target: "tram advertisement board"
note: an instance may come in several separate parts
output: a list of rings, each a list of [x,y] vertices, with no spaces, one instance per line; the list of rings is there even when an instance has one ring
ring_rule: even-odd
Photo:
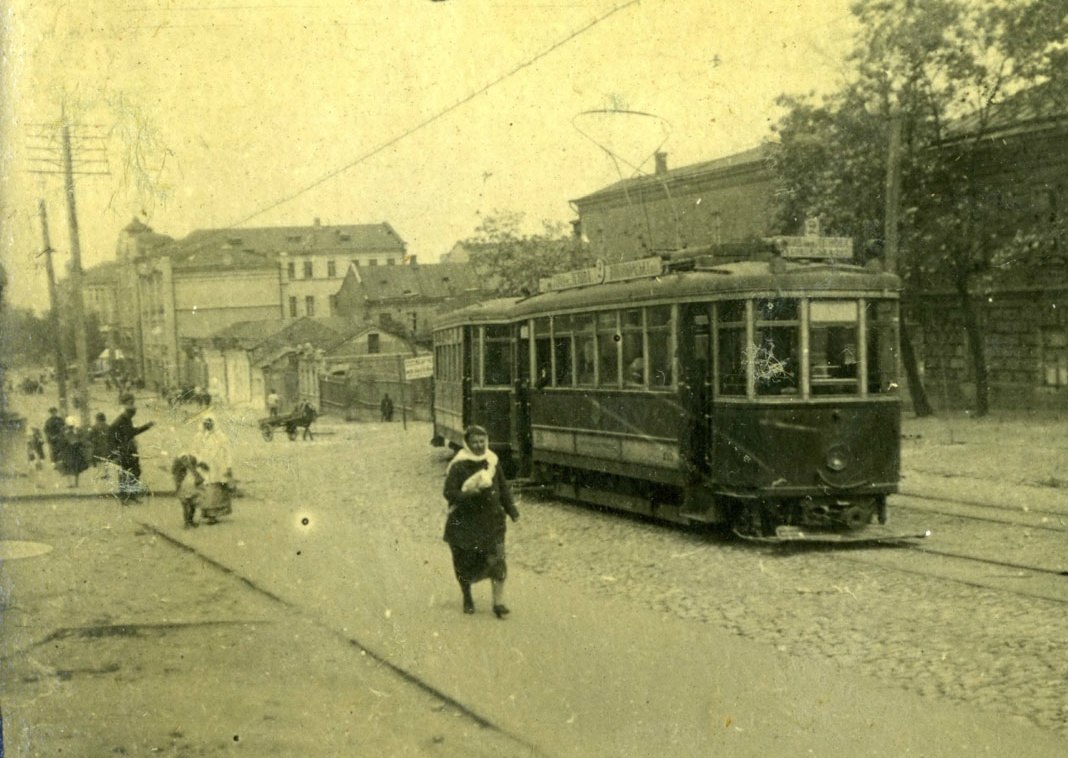
[[[539,280],[539,292],[555,291],[596,284],[622,281],[633,279],[659,276],[663,271],[663,260],[658,256],[608,264],[599,258],[594,267],[580,270],[559,273]]]

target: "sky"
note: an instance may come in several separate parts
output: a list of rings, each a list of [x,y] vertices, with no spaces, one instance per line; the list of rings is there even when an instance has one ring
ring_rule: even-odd
[[[60,114],[74,124],[75,192],[83,268],[114,259],[118,232],[135,217],[175,239],[202,228],[388,222],[422,262],[433,262],[497,210],[522,212],[530,225],[576,218],[569,201],[652,167],[655,151],[665,151],[670,168],[716,158],[759,145],[781,113],[774,102],[781,93],[827,92],[846,74],[843,62],[854,29],[848,0],[381,0],[78,0],[6,0],[1,18],[4,61],[0,95],[0,250],[13,305],[47,309],[39,199],[46,202],[57,271],[66,272],[71,247],[62,175],[34,173],[34,169],[58,170]]]

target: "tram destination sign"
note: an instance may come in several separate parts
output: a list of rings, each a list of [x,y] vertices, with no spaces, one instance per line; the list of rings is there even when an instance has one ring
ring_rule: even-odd
[[[594,267],[590,268],[556,274],[539,280],[539,292],[556,291],[592,285],[659,276],[663,271],[663,260],[658,256],[610,264],[599,259]]]
[[[829,237],[809,235],[807,236],[781,236],[771,238],[784,258],[830,259],[835,260],[851,260],[853,256],[853,239],[848,237]]]

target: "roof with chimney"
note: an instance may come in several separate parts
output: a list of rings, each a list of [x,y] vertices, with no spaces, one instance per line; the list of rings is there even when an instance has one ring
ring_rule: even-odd
[[[665,183],[674,184],[694,179],[703,179],[716,174],[727,174],[761,165],[770,157],[775,146],[768,142],[748,150],[711,160],[687,165],[676,169],[666,169],[666,156],[663,158],[665,165],[658,167],[658,172],[622,180],[572,201],[579,205],[594,202],[624,193],[637,192],[650,188],[661,189]]]

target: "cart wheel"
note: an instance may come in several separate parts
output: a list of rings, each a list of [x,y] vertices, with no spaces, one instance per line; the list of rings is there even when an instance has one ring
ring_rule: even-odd
[[[295,441],[298,435],[298,431],[295,427],[293,428],[287,428],[287,435],[290,441]]]
[[[273,434],[273,429],[268,425],[265,424],[261,426],[261,433],[263,437],[266,441],[271,441]]]

